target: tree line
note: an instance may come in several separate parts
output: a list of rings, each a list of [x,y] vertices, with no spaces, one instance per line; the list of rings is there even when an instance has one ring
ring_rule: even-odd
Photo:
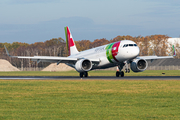
[[[0,43],[0,58],[8,60],[13,66],[18,67],[45,67],[49,65],[51,63],[42,62],[38,63],[31,61],[28,59],[23,59],[11,58],[7,56],[5,50],[4,45],[6,46],[11,56],[58,56],[65,57],[68,55],[67,52],[66,44],[65,40],[60,37],[59,38],[55,38],[48,40],[44,42],[36,42],[32,44],[18,42],[8,43]],[[167,50],[168,46],[167,43],[167,39],[170,38],[166,35],[154,35],[143,37],[144,36],[133,37],[128,35],[126,36],[118,36],[110,40],[108,40],[104,38],[100,39],[96,39],[92,42],[89,40],[85,40],[75,41],[78,50],[81,51],[92,48],[118,41],[125,40],[131,40],[135,42],[136,42],[140,49],[140,56],[145,56],[154,54],[160,56],[166,56],[167,54]]]

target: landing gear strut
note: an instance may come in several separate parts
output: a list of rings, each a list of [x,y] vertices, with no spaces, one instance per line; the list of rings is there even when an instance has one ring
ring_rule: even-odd
[[[86,71],[84,72],[82,72],[79,74],[82,79],[83,75],[84,77],[88,77],[88,72]]]

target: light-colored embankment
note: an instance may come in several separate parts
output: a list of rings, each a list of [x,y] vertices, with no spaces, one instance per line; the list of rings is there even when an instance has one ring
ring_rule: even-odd
[[[74,70],[74,69],[70,67],[63,63],[61,63],[58,65],[55,63],[53,63],[51,64],[42,70],[43,71],[69,71]]]
[[[0,59],[0,71],[20,71],[20,70],[12,65],[11,64],[9,61],[2,59]]]

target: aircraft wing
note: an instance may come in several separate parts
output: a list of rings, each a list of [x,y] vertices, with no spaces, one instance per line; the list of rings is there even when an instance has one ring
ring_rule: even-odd
[[[172,46],[173,50],[173,56],[139,56],[135,59],[139,59],[152,60],[150,61],[157,59],[161,59],[174,58],[175,55],[176,57],[176,52],[174,46],[175,45]]]
[[[174,58],[173,56],[139,56],[135,59],[141,59],[150,60],[161,59]]]
[[[37,61],[38,63],[41,62],[47,62],[62,63],[76,63],[76,61],[80,60],[78,59],[83,59],[81,58],[76,58],[64,57],[60,57],[46,56],[31,56],[33,57],[29,56],[10,56],[13,57],[25,59],[31,59],[33,61]],[[88,59],[92,62],[95,63],[99,63],[100,62],[99,59]]]
[[[78,58],[66,57],[62,57],[48,56],[11,56],[8,51],[6,47],[5,48],[6,52],[8,56],[15,58],[27,59],[31,59],[33,61],[37,61],[37,63],[42,62],[51,62],[59,64],[60,63],[69,63],[74,64],[80,59],[84,59],[82,58]],[[88,59],[93,63],[99,64],[98,63],[101,61],[98,59]]]

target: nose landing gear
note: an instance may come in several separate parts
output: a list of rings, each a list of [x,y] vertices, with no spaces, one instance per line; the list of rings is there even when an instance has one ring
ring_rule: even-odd
[[[122,76],[120,77],[124,77],[124,72],[120,70],[122,70],[124,65],[126,64],[122,63],[120,64],[119,64],[117,69],[116,76],[117,77]]]
[[[124,77],[124,72],[122,71],[121,71],[125,65],[125,74],[126,73],[130,73],[130,68],[129,70],[128,65],[129,61],[125,61],[124,63],[119,64],[117,68],[116,77],[120,77],[118,76]]]

